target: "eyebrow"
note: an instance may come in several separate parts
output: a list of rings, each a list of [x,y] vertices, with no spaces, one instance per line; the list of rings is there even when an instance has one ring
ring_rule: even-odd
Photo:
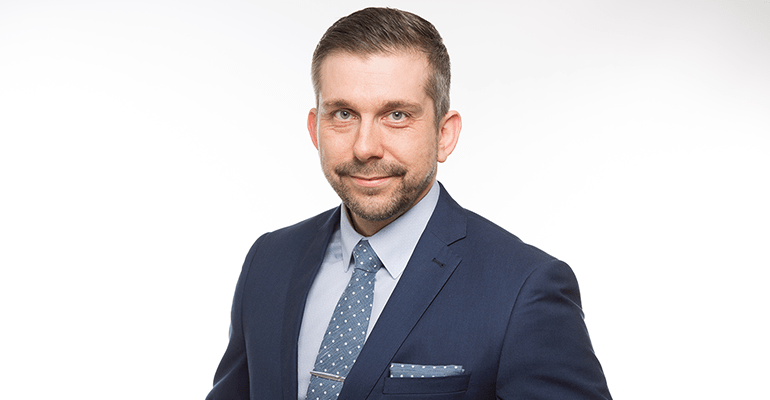
[[[412,114],[417,114],[422,112],[422,107],[420,104],[401,101],[389,101],[391,102],[386,102],[382,108],[385,109],[399,110],[403,110],[408,112]]]
[[[420,104],[403,101],[387,101],[379,109],[398,110],[403,110],[415,114],[421,113],[424,110]],[[354,108],[352,104],[345,100],[341,99],[325,101],[321,104],[321,109],[325,109]]]
[[[334,108],[351,108],[351,104],[348,102],[344,100],[334,100],[330,101],[325,101],[321,104],[321,108],[323,109]]]

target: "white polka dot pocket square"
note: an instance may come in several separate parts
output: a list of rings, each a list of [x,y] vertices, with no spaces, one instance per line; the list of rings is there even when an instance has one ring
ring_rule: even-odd
[[[459,365],[424,365],[412,364],[392,363],[390,366],[390,378],[426,378],[445,377],[449,376],[460,375],[464,373],[463,367]]]

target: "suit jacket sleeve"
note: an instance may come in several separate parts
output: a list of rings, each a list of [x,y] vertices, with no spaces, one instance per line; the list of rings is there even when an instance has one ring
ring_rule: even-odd
[[[594,354],[583,318],[577,281],[571,269],[561,261],[551,260],[533,270],[524,282],[515,303],[503,345],[497,381],[497,397],[501,399],[611,399],[601,367]]]
[[[231,312],[230,336],[228,346],[215,374],[213,387],[205,400],[213,400],[223,399],[231,400],[248,400],[250,395],[249,374],[244,333],[242,322],[242,303],[244,287],[250,266],[261,240],[257,240],[249,251],[236,287]]]

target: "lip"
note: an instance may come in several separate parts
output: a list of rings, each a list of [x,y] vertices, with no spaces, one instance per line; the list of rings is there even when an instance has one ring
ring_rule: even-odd
[[[373,188],[380,187],[388,183],[393,177],[388,176],[376,177],[367,177],[351,176],[351,179],[358,185],[362,187]]]

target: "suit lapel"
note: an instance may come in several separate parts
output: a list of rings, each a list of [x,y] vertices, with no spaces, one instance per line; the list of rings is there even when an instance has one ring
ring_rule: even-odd
[[[308,293],[323,260],[330,238],[340,218],[340,211],[338,207],[328,218],[322,219],[318,230],[313,233],[312,239],[301,262],[295,266],[284,266],[293,270],[286,299],[281,339],[281,375],[284,400],[297,399],[297,361],[298,353],[297,348],[301,322]]]
[[[450,250],[448,245],[465,237],[465,215],[462,209],[451,199],[442,186],[439,201],[428,225],[417,245],[402,276],[388,301],[347,378],[340,395],[339,399],[365,399],[383,374],[388,371],[388,366],[403,342],[442,288],[462,259]]]

